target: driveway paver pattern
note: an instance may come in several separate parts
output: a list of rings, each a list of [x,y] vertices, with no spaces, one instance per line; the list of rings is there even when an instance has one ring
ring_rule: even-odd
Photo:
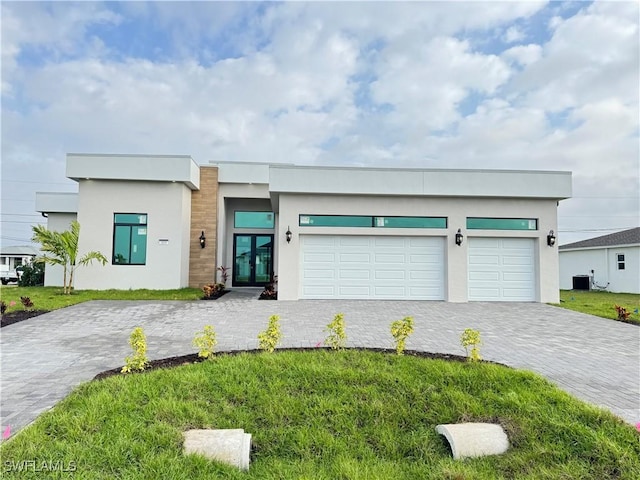
[[[236,289],[216,301],[93,301],[69,307],[3,328],[0,333],[1,361],[1,428],[11,425],[13,433],[32,422],[41,413],[51,408],[81,383],[89,380],[102,371],[120,366],[131,352],[128,343],[130,332],[137,326],[144,327],[150,360],[193,353],[193,336],[207,324],[215,325],[219,351],[257,348],[257,334],[265,329],[270,315],[279,314],[284,335],[282,347],[314,347],[326,337],[324,329],[336,313],[345,313],[349,346],[360,347],[391,348],[390,322],[408,316],[415,317],[415,331],[406,344],[408,349],[465,355],[458,338],[466,327],[481,331],[483,342],[481,353],[484,359],[535,371],[582,400],[606,408],[630,423],[640,422],[640,329],[635,326],[546,305],[531,303],[460,303],[401,301],[336,300],[257,301],[258,291]]]

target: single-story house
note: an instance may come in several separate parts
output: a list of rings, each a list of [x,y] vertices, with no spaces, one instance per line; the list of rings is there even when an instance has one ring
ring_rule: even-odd
[[[108,266],[95,264],[76,270],[75,286],[79,289],[166,289],[201,286],[220,279],[217,266],[230,268],[230,287],[263,286],[277,274],[279,300],[312,299],[386,299],[466,301],[558,301],[558,251],[555,242],[558,202],[571,196],[571,172],[330,167],[281,164],[222,162],[198,166],[190,156],[67,154],[66,176],[78,182],[77,194],[37,193],[35,209],[47,216],[49,229],[65,229],[73,218],[81,224],[79,252],[98,250],[110,259]],[[45,285],[61,284],[61,273],[47,267]]]
[[[12,271],[18,267],[30,263],[35,258],[38,252],[37,249],[32,246],[26,245],[21,245],[19,246],[8,246],[0,248],[0,273],[4,273]]]
[[[585,288],[606,290],[611,292],[640,293],[640,226],[615,233],[559,246],[560,266],[560,288],[569,290],[573,288],[574,277],[581,277],[585,279]],[[581,286],[578,278],[578,288]]]

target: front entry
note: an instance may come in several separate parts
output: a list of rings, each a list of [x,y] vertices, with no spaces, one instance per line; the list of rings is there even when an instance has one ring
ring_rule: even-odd
[[[270,282],[273,268],[273,235],[255,234],[234,234],[234,266],[232,280],[232,286],[263,286]]]

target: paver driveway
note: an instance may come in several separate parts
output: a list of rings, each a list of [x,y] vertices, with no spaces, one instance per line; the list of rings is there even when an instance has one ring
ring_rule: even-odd
[[[465,354],[459,344],[459,334],[467,327],[481,330],[484,343],[481,351],[484,358],[540,373],[567,391],[588,402],[605,407],[629,422],[640,422],[640,328],[634,326],[541,304],[474,303],[458,304],[440,302],[324,300],[320,301],[257,301],[255,291],[234,291],[217,301],[92,301],[56,311],[1,329],[1,426],[11,425],[14,432],[33,421],[40,413],[52,407],[80,383],[91,379],[99,372],[120,366],[130,351],[127,340],[134,326],[142,326],[147,336],[149,357],[153,359],[193,353],[192,338],[205,324],[214,324],[218,338],[218,350],[252,349],[257,347],[257,333],[264,329],[270,314],[280,314],[284,336],[283,347],[314,346],[325,337],[324,328],[338,311],[345,314],[349,346],[392,347],[389,329],[391,321],[410,315],[415,317],[415,334],[408,340],[407,348],[435,352]]]

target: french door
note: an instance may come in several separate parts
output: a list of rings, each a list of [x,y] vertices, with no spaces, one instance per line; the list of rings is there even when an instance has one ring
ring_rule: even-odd
[[[273,270],[273,235],[255,234],[234,234],[234,265],[232,279],[232,286],[263,286],[270,282]]]

